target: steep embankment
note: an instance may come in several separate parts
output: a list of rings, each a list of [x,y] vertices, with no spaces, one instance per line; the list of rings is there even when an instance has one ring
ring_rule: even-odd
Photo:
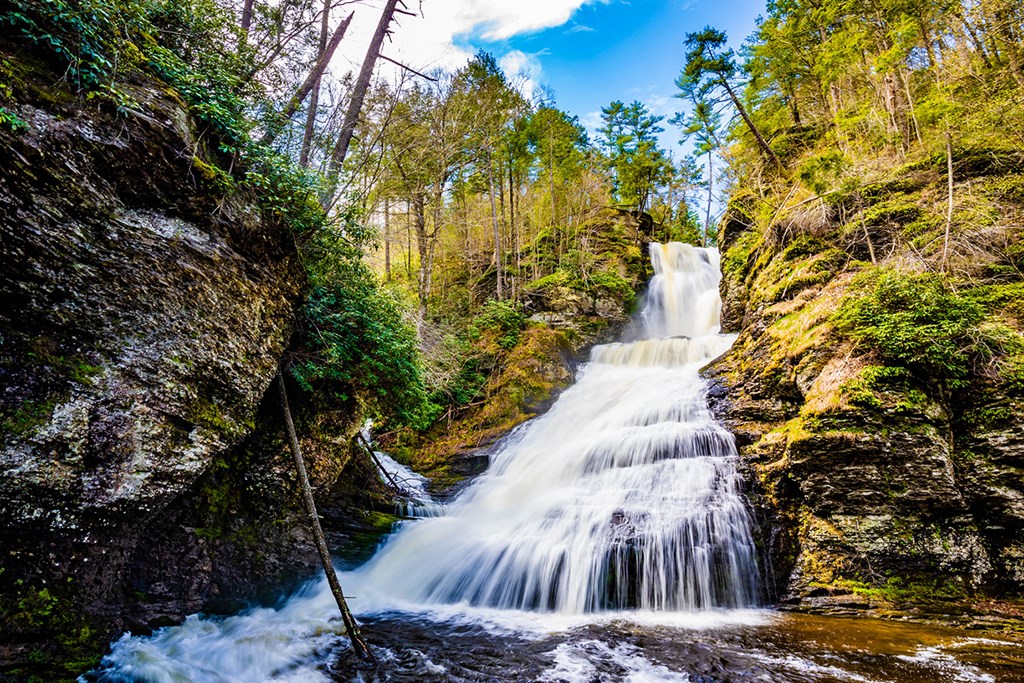
[[[762,539],[774,600],[805,607],[866,609],[921,607],[933,613],[966,610],[976,598],[1020,596],[1024,583],[1024,398],[1021,388],[1022,250],[1024,243],[1024,160],[1014,151],[960,149],[954,155],[956,222],[962,226],[943,257],[948,190],[944,155],[936,155],[888,172],[866,173],[853,188],[816,198],[795,181],[783,203],[767,207],[738,194],[722,224],[724,327],[740,334],[731,352],[710,367],[716,412],[736,431],[749,475],[752,503],[762,516]]]
[[[287,456],[279,438],[276,395],[266,391],[292,335],[304,277],[288,227],[263,218],[254,196],[231,189],[193,119],[175,93],[159,82],[143,79],[119,85],[136,103],[119,113],[108,101],[77,98],[61,88],[57,75],[10,52],[3,60],[6,106],[22,123],[0,129],[0,368],[2,435],[0,454],[0,614],[0,671],[23,675],[34,671],[49,681],[79,674],[121,628],[144,629],[179,619],[219,597],[251,596],[257,587],[314,562]],[[324,490],[337,480],[350,455],[345,445],[356,417],[346,411],[310,414],[305,421],[311,473]]]
[[[606,207],[597,211],[581,228],[597,256],[586,271],[564,269],[524,285],[524,306],[493,302],[469,325],[467,359],[462,365],[462,373],[482,379],[480,388],[467,403],[451,407],[429,430],[421,434],[406,431],[385,440],[388,449],[421,471],[428,472],[442,488],[486,467],[488,447],[518,425],[546,409],[573,380],[573,367],[594,345],[614,340],[628,325],[638,291],[648,279],[646,248],[653,227],[650,216]]]

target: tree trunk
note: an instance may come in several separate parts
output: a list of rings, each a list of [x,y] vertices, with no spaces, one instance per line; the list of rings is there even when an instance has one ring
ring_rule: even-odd
[[[947,180],[948,200],[942,259],[942,268],[945,268],[947,259],[949,246],[954,204],[954,194],[953,157],[951,136],[948,126],[945,135],[945,142],[947,162]]]
[[[411,209],[410,202],[406,200],[405,212],[406,238],[406,269],[405,277],[408,279],[411,275],[412,271],[411,264],[412,242],[412,230],[410,218]]]
[[[929,62],[929,66],[933,68],[938,64],[930,34],[923,18],[918,14],[917,21],[918,25]]]
[[[513,280],[513,290],[512,295],[513,299],[517,299],[519,294],[519,280],[522,276],[522,254],[520,228],[515,218],[516,203],[518,195],[517,189],[514,182],[515,174],[510,168],[510,219],[512,228],[514,235],[514,243],[516,267],[516,274]]]
[[[322,78],[322,72],[314,83],[310,96],[310,100],[307,112],[305,127],[300,155],[300,165],[304,168],[308,168],[310,155],[315,128],[317,110]],[[322,56],[326,53],[328,44],[330,6],[331,0],[324,0],[321,21],[321,29],[318,47],[318,54]]]
[[[904,86],[908,102],[909,111],[916,138],[920,146],[924,145],[920,130],[919,122],[916,116],[915,108],[910,88],[909,79],[905,70],[900,68],[900,73]]]
[[[320,559],[328,582],[338,607],[353,648],[360,657],[366,660],[375,661],[374,656],[362,638],[358,625],[349,609],[331,559],[324,534],[321,527],[312,492],[288,403],[287,393],[282,374],[279,370],[276,376],[290,447],[292,451],[302,495]]]
[[[390,283],[392,279],[391,266],[391,241],[389,199],[384,199],[384,244],[385,266],[385,281]]]
[[[248,36],[251,26],[253,14],[254,0],[244,0],[241,14],[240,25],[242,33],[241,42],[243,46],[248,42]]]
[[[418,273],[418,298],[419,302],[418,323],[422,323],[425,318],[429,293],[429,279],[427,269],[429,263],[428,254],[428,240],[426,232],[425,199],[422,193],[416,193],[412,198],[414,224],[416,232],[418,254],[420,259]]]
[[[975,47],[976,52],[979,54],[986,69],[991,69],[992,65],[984,46],[983,42],[979,38],[974,28],[967,17],[963,12],[956,12],[956,15],[964,27]]]
[[[348,17],[339,24],[324,50],[320,55],[313,69],[289,101],[283,112],[279,115],[277,124],[265,134],[261,141],[264,144],[269,144],[276,136],[280,129],[294,114],[305,99],[317,86],[333,55],[343,38],[355,14],[351,12]]]
[[[388,33],[388,28],[392,20],[399,0],[387,0],[378,24],[363,61],[360,72],[355,83],[343,121],[338,140],[332,154],[328,174],[329,178],[336,178],[343,165],[365,97],[384,40]],[[333,199],[333,189],[328,196],[321,200],[325,207],[330,205]]]
[[[781,162],[772,150],[749,116],[745,109],[729,84],[727,80],[721,78],[722,83],[748,128],[755,137],[761,150],[767,159],[773,163],[776,167],[781,168],[782,166]]]
[[[702,247],[707,247],[708,235],[710,231],[710,219],[713,197],[713,168],[712,151],[709,147],[707,160],[708,168],[708,198],[706,210],[706,217],[704,233],[702,237]]]
[[[499,220],[496,208],[495,189],[492,167],[491,155],[488,152],[488,170],[489,190],[494,236],[494,255],[496,266],[496,274],[497,278],[496,291],[497,298],[500,302],[503,298],[503,283],[502,260]]]

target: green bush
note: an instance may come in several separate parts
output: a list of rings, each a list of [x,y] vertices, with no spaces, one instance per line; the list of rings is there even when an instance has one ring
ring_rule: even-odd
[[[876,351],[885,364],[907,368],[923,383],[936,382],[954,388],[962,386],[970,375],[973,359],[978,351],[976,330],[984,315],[984,309],[977,302],[954,293],[942,276],[935,274],[909,274],[886,268],[875,268],[857,278],[853,295],[843,303],[834,318],[837,330],[845,334],[863,348]]]
[[[519,336],[526,326],[527,318],[520,304],[508,301],[498,301],[492,299],[486,303],[469,327],[469,336],[471,340],[479,339],[485,331],[494,331],[497,335],[497,343],[502,349],[509,350],[517,344]]]
[[[428,407],[421,360],[415,329],[406,316],[403,302],[382,286],[362,258],[361,244],[367,238],[354,211],[340,217],[340,224],[320,226],[302,247],[310,287],[300,325],[299,348],[290,372],[305,391],[317,391],[343,401],[358,399],[379,417],[405,424],[418,424],[424,420]]]

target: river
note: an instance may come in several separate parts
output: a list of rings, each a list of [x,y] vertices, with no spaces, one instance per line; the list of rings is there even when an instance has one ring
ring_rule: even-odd
[[[365,671],[351,655],[325,583],[315,581],[277,606],[217,619],[198,616],[144,638],[125,637],[114,644],[101,669],[82,678],[103,683],[225,683],[361,681],[545,681],[571,683],[617,682],[832,681],[1024,681],[1024,648],[1017,642],[938,627],[883,621],[780,613],[764,607],[749,514],[741,490],[734,439],[709,414],[700,368],[729,349],[734,337],[721,334],[718,251],[674,243],[650,245],[654,275],[641,313],[628,341],[598,347],[550,411],[511,434],[497,451],[488,470],[445,507],[426,500],[421,481],[388,458],[385,465],[416,489],[409,511],[421,517],[402,525],[367,564],[340,577],[381,665]]]

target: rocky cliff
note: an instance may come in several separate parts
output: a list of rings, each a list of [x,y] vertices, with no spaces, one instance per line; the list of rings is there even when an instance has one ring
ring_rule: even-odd
[[[1004,162],[974,165],[965,150],[957,162],[958,192],[977,205],[998,203],[1004,212],[997,226],[977,225],[969,246],[950,249],[948,269],[957,275],[945,281],[935,274],[942,247],[940,159],[896,169],[851,192],[760,212],[740,195],[722,223],[724,326],[740,334],[732,350],[708,369],[713,409],[737,434],[759,520],[771,601],[809,608],[965,610],[978,598],[1019,596],[1024,588],[1024,404],[1018,375],[1020,315],[1020,206],[1006,203],[1006,186],[1020,187],[1014,157],[993,157]],[[850,330],[839,313],[860,299],[876,327]]]
[[[255,197],[229,187],[215,157],[181,101],[161,83],[142,80],[120,86],[138,105],[120,111],[107,101],[79,99],[51,82],[45,65],[21,63],[12,53],[2,60],[16,123],[0,130],[0,413],[0,519],[1,673],[35,672],[48,681],[75,675],[122,629],[142,630],[180,619],[218,599],[253,595],[257,587],[309,568],[313,560],[287,454],[280,439],[276,393],[266,393],[291,336],[304,279],[288,228],[263,218]],[[346,465],[354,410],[310,411],[300,406],[314,479],[326,490]],[[365,488],[366,469],[357,463],[352,486]]]
[[[487,465],[490,447],[517,426],[547,409],[562,391],[572,383],[575,365],[585,359],[592,345],[613,341],[628,328],[638,293],[649,278],[646,249],[655,226],[649,215],[612,208],[597,209],[581,228],[597,256],[587,273],[564,269],[525,284],[523,308],[498,306],[482,313],[471,325],[467,369],[486,378],[477,396],[466,405],[453,406],[425,433],[402,432],[385,439],[386,448],[433,478],[438,490],[444,490],[468,475],[481,473]]]

